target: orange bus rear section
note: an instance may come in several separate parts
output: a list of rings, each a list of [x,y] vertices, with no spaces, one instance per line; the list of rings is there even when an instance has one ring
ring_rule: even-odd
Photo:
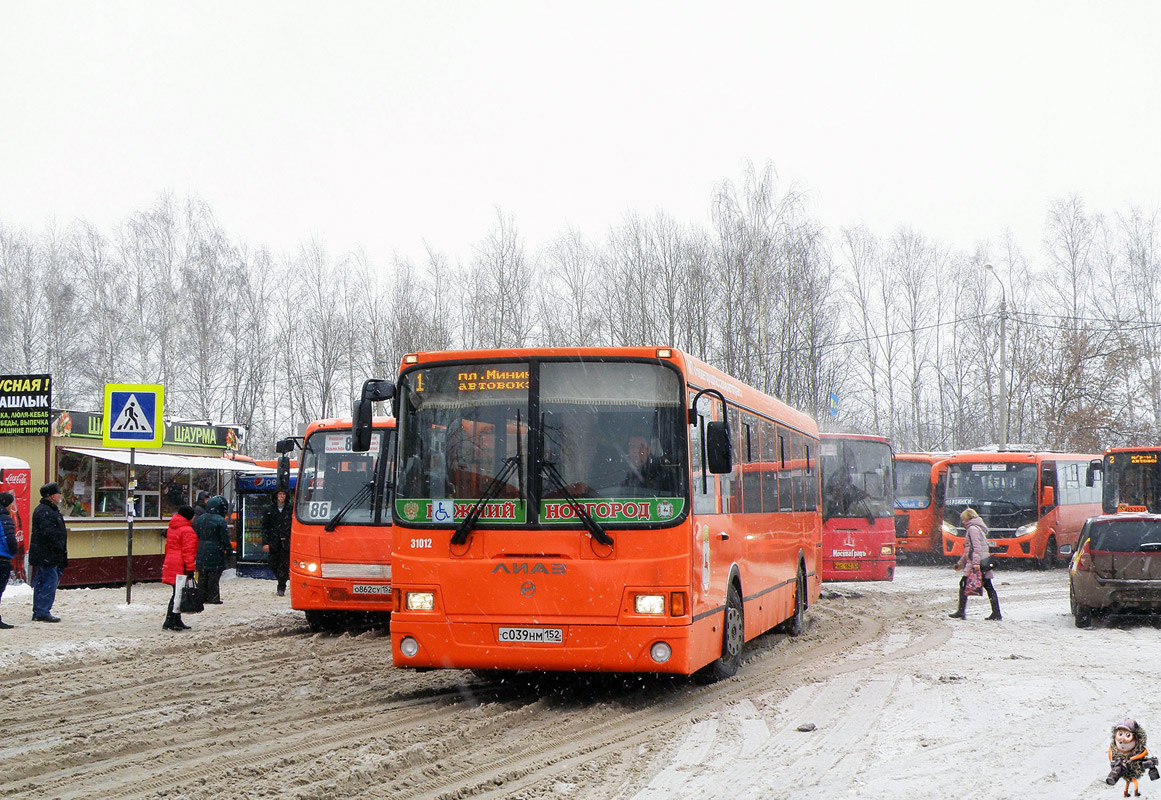
[[[822,468],[822,550],[820,573],[823,581],[893,580],[896,565],[895,540],[894,482],[890,441],[883,436],[822,433],[821,438]]]
[[[312,422],[305,433],[291,530],[290,591],[292,608],[304,611],[313,628],[338,623],[352,611],[380,616],[385,621],[394,604],[391,588],[391,552],[393,543],[389,504],[385,499],[384,483],[389,474],[389,465],[375,466],[370,473],[357,472],[350,468],[369,464],[367,458],[388,459],[393,451],[394,419],[389,417],[375,418],[373,430],[382,437],[376,454],[371,457],[350,452],[351,419],[331,419]],[[359,512],[349,513],[329,532],[326,525],[368,480],[377,482],[371,497],[379,499],[372,514],[361,503]]]
[[[1086,473],[1094,456],[1089,454],[1007,451],[959,453],[948,459],[947,485],[944,505],[943,554],[957,558],[964,553],[962,511],[969,507],[975,509],[987,525],[991,553],[1000,558],[1034,560],[1042,564],[1053,565],[1058,557],[1071,555],[1085,520],[1100,513],[1100,486],[1086,486]]]
[[[817,432],[811,419],[672,348],[564,349],[421,353],[405,358],[400,380],[400,450],[397,464],[393,587],[398,607],[391,619],[393,661],[403,667],[693,673],[722,657],[727,600],[733,586],[741,601],[742,636],[748,640],[796,616],[799,591],[804,605],[817,602],[820,585],[816,562],[821,533],[817,507]],[[594,439],[605,433],[628,442],[628,421],[652,420],[651,444],[663,453],[656,483],[636,496],[627,483],[600,488],[605,477],[626,469],[611,456],[603,457]],[[715,388],[727,399],[734,469],[722,475],[703,474],[700,464],[702,423],[721,418],[721,403],[703,396],[695,425],[689,425],[687,408],[695,390]],[[484,485],[510,459],[528,468],[497,492],[470,533],[455,543],[456,526],[434,522],[440,515],[460,525]],[[576,521],[576,512],[548,476],[535,478],[532,457],[552,464],[583,509],[592,514],[612,542],[605,543]],[[433,492],[469,491],[476,497],[411,496],[417,486]],[[679,492],[655,488],[681,471]],[[527,403],[541,410],[530,433]],[[497,390],[476,388],[482,383],[517,386]],[[424,397],[418,410],[410,410],[422,384]],[[438,369],[454,364],[456,375]],[[794,459],[797,440],[803,458]]]
[[[901,453],[896,455],[896,496],[895,501],[897,554],[902,557],[939,557],[942,553],[943,496],[948,453]]]

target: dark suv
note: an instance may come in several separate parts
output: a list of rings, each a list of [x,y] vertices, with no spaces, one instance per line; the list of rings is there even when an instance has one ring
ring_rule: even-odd
[[[1094,613],[1112,611],[1161,612],[1161,514],[1124,513],[1094,517],[1086,521],[1079,536],[1077,548],[1070,563],[1070,603],[1077,627],[1089,627]]]

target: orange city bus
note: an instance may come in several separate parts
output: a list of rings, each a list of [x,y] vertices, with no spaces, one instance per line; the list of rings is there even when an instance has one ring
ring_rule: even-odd
[[[1102,509],[1105,514],[1131,512],[1161,513],[1161,446],[1141,446],[1137,447],[1119,447],[1106,449],[1103,459],[1094,459],[1088,468],[1086,484],[1091,487],[1098,482],[1102,484]]]
[[[745,642],[776,626],[795,636],[805,628],[807,607],[819,598],[818,433],[813,419],[671,347],[516,349],[421,353],[404,356],[394,398],[399,440],[395,474],[394,612],[390,627],[395,666],[518,670],[643,672],[693,674],[708,682],[736,672]]]
[[[350,419],[330,419],[312,422],[307,428],[302,444],[291,532],[290,581],[291,608],[304,611],[308,623],[313,630],[337,628],[350,619],[386,621],[393,607],[391,583],[392,512],[388,482],[395,441],[395,423],[391,417],[374,417],[369,450],[356,453],[352,448],[352,424]]]
[[[898,557],[933,560],[942,555],[943,500],[948,453],[899,453],[895,460],[895,498],[896,548]]]
[[[820,573],[823,581],[892,580],[896,564],[893,456],[889,440],[882,436],[823,433],[821,438],[822,507],[823,537]]]
[[[943,551],[946,556],[958,557],[963,554],[964,530],[960,515],[968,507],[975,509],[989,528],[990,552],[997,557],[1030,560],[1041,568],[1055,566],[1059,556],[1072,553],[1086,518],[1100,514],[1101,481],[1096,479],[1090,487],[1085,477],[1094,455],[1065,453],[1014,451],[990,452],[972,451],[951,456],[947,462],[947,485],[944,504]]]

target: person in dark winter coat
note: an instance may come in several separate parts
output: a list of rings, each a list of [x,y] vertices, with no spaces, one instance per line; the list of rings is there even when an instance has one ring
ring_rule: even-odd
[[[181,506],[171,519],[168,528],[162,574],[162,582],[173,586],[174,590],[169,603],[163,629],[178,631],[187,630],[191,627],[183,623],[181,616],[180,598],[177,587],[185,582],[176,580],[180,574],[189,580],[194,577],[198,547],[198,539],[191,522],[194,516],[194,509],[189,506]]]
[[[990,553],[987,537],[987,526],[974,509],[968,508],[961,513],[961,520],[965,525],[965,548],[964,553],[957,563],[956,568],[964,570],[964,576],[960,579],[959,603],[957,611],[948,615],[952,618],[965,619],[967,598],[965,589],[968,573],[972,570],[979,570],[982,559]],[[993,570],[986,570],[981,575],[983,587],[989,597],[992,614],[986,620],[1002,620],[998,600],[998,596],[992,582]]]
[[[12,571],[13,559],[19,552],[17,539],[15,534],[16,526],[9,509],[14,500],[14,495],[8,492],[0,492],[0,549],[0,600],[7,584]],[[10,629],[14,626],[0,619],[0,629]]]
[[[200,490],[197,494],[193,508],[194,508],[194,519],[206,512],[206,504],[210,497],[210,493],[204,490]]]
[[[263,550],[269,554],[269,565],[277,581],[277,595],[284,595],[289,576],[290,538],[291,534],[292,506],[285,490],[280,490],[275,493],[273,504],[263,515],[262,524]]]
[[[34,567],[33,584],[33,621],[60,622],[59,618],[51,614],[61,575],[68,563],[67,554],[67,530],[58,505],[63,495],[55,481],[43,485],[40,490],[42,499],[33,514],[28,555],[30,565]]]
[[[1135,720],[1126,718],[1115,725],[1112,732],[1112,740],[1108,752],[1110,764],[1110,774],[1106,781],[1109,785],[1115,785],[1117,781],[1113,770],[1119,771],[1120,777],[1125,780],[1124,797],[1129,797],[1129,787],[1131,782],[1136,796],[1140,796],[1137,779],[1144,773],[1146,766],[1155,766],[1155,761],[1149,758],[1146,746],[1147,736],[1145,730],[1139,726]]]
[[[203,602],[209,604],[221,604],[219,582],[232,549],[225,515],[228,510],[228,503],[223,496],[214,496],[207,501],[205,513],[195,517],[194,527],[198,540],[196,565]]]

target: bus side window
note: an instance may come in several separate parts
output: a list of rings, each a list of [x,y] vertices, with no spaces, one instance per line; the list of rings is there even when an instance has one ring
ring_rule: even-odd
[[[779,508],[778,497],[778,476],[776,463],[778,438],[776,426],[768,420],[762,420],[760,424],[760,478],[762,497],[762,508],[765,513],[777,512]]]
[[[792,507],[794,511],[802,511],[806,509],[805,500],[805,448],[802,434],[793,431],[790,435],[790,441],[793,463],[791,471],[793,492]]]
[[[777,439],[777,456],[776,461],[779,477],[779,510],[783,512],[790,512],[794,509],[792,484],[791,463],[792,456],[789,431],[779,425]]]
[[[744,414],[741,427],[742,431],[741,452],[743,462],[742,471],[743,513],[760,513],[762,509],[762,501],[760,480],[759,463],[760,444],[758,440],[759,427],[757,418],[749,414]]]
[[[804,483],[805,491],[805,510],[812,511],[818,510],[818,496],[819,470],[817,469],[816,458],[818,443],[812,440],[806,440],[805,456],[806,470],[806,475]]]

